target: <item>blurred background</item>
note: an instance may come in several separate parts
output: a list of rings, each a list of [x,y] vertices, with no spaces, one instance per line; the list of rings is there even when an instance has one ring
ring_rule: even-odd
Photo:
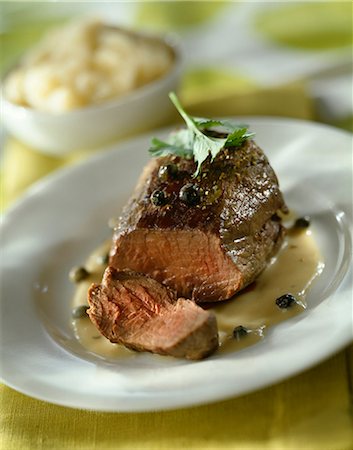
[[[108,23],[122,25],[135,30],[169,35],[179,40],[183,57],[183,69],[179,93],[181,99],[188,112],[203,116],[268,115],[314,120],[352,131],[352,3],[339,1],[323,2],[298,2],[286,1],[276,2],[172,1],[158,2],[131,2],[2,2],[0,19],[1,69],[2,75],[29,48],[35,44],[49,29],[73,19],[98,16]],[[2,166],[1,179],[3,208],[8,205],[36,180],[53,170],[81,159],[85,154],[82,150],[64,158],[45,155],[17,140],[5,135],[2,129]]]

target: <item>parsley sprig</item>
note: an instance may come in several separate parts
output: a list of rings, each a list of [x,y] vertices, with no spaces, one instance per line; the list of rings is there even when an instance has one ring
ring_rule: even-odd
[[[236,147],[240,146],[243,142],[252,137],[254,133],[249,132],[247,126],[234,124],[228,121],[194,117],[187,114],[181,105],[175,93],[171,92],[168,96],[186,123],[187,128],[172,132],[166,142],[156,138],[152,138],[152,144],[149,150],[152,156],[158,157],[172,154],[189,159],[193,158],[197,164],[197,168],[194,176],[198,176],[202,164],[210,154],[212,161],[223,148]],[[206,135],[205,131],[212,130],[216,128],[220,128],[227,134],[226,138],[211,137]]]

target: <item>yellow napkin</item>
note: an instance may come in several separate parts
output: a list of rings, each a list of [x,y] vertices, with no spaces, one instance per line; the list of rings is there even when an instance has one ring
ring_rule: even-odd
[[[3,210],[21,195],[30,186],[36,181],[58,169],[77,162],[91,154],[91,152],[80,151],[74,152],[68,156],[64,157],[57,157],[45,154],[30,147],[10,136],[5,142],[0,181],[1,185],[1,205]]]
[[[108,449],[141,450],[223,450],[351,450],[353,446],[353,436],[349,386],[347,378],[346,353],[342,352],[324,363],[296,377],[249,395],[209,405],[175,411],[143,413],[100,413],[60,407],[29,398],[4,386],[0,386],[1,417],[0,432],[0,450],[104,450]]]

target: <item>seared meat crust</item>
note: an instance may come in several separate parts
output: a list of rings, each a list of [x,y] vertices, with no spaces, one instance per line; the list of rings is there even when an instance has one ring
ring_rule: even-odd
[[[110,265],[118,270],[129,269],[146,274],[177,291],[178,295],[201,303],[228,299],[255,279],[282,244],[284,229],[277,214],[279,210],[286,211],[286,207],[274,172],[262,150],[252,141],[247,141],[239,148],[230,148],[219,153],[213,162],[205,161],[200,176],[193,178],[195,167],[194,161],[171,156],[154,159],[146,166],[133,195],[126,206],[115,231],[110,257]],[[200,197],[199,203],[191,205],[179,196],[182,187],[190,183],[195,186]],[[158,175],[160,167],[170,164],[177,165],[177,173],[166,180]],[[151,194],[156,191],[163,191],[166,197],[166,204],[157,206],[151,202]]]

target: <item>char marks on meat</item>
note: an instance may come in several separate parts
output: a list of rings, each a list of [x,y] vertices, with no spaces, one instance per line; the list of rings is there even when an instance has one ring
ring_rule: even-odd
[[[173,291],[149,277],[132,271],[118,271],[108,266],[104,274],[102,285],[93,284],[88,293],[88,300],[90,307],[88,311],[91,320],[102,334],[112,342],[122,344],[133,350],[150,352],[195,360],[206,357],[216,350],[218,346],[218,333],[216,319],[212,312],[206,311],[192,301],[177,297]]]
[[[277,178],[264,153],[253,141],[247,141],[239,148],[222,149],[212,163],[208,160],[203,164],[201,173],[194,179],[195,162],[172,155],[153,159],[145,168],[133,195],[124,210],[118,226],[115,231],[110,257],[110,265],[118,270],[129,269],[146,274],[176,291],[177,295],[201,303],[228,299],[255,279],[280,246],[283,240],[284,230],[276,212],[286,209],[278,184]],[[190,183],[196,187],[201,199],[197,204],[189,204],[179,195],[183,186]],[[177,173],[167,179],[158,175],[160,167],[169,164],[177,165]],[[151,193],[163,190],[166,200],[162,206],[151,203]]]

